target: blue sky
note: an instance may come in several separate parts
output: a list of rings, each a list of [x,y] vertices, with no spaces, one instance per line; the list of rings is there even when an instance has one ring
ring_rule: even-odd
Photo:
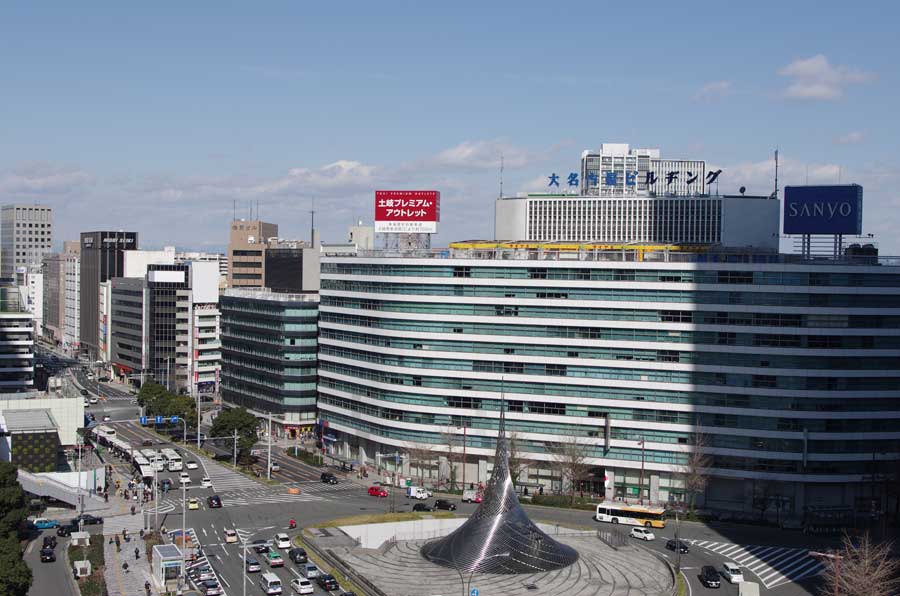
[[[213,3],[7,3],[0,8],[0,201],[42,202],[56,207],[59,232],[69,238],[90,228],[138,229],[144,246],[222,247],[235,200],[244,215],[249,201],[259,201],[262,217],[279,222],[283,237],[307,235],[309,206],[314,196],[324,238],[339,241],[355,217],[371,220],[375,188],[435,188],[443,192],[442,231],[436,242],[487,236],[500,152],[506,156],[505,191],[539,189],[546,174],[576,170],[581,150],[611,141],[661,149],[666,156],[700,158],[724,170],[721,187],[747,185],[749,192],[771,192],[771,150],[781,148],[785,182],[817,182],[856,181],[866,188],[864,228],[877,235],[883,254],[900,254],[896,231],[900,222],[900,130],[895,112],[900,93],[896,64],[900,51],[895,29],[900,9],[886,2],[648,3],[642,14],[625,3],[414,3]]]

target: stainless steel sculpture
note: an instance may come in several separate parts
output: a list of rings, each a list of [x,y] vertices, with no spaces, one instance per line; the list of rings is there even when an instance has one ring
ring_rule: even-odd
[[[528,517],[519,503],[509,471],[509,448],[505,433],[505,420],[504,405],[501,401],[500,423],[493,472],[484,494],[482,502],[476,511],[462,526],[446,537],[427,543],[421,550],[422,556],[433,563],[471,573],[521,574],[548,571],[569,566],[577,561],[579,553],[570,547],[559,543],[539,529]]]

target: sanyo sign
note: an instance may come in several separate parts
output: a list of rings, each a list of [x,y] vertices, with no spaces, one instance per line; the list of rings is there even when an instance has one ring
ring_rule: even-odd
[[[862,208],[863,188],[858,184],[830,186],[785,186],[784,203],[784,223],[783,230],[785,234],[862,234]]]

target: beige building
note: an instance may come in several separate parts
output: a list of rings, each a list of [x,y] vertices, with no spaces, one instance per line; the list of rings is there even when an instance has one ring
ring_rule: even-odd
[[[248,220],[240,219],[232,221],[230,231],[228,251],[228,286],[240,288],[260,288],[265,286],[265,252],[268,239],[278,237],[278,225],[257,220]]]

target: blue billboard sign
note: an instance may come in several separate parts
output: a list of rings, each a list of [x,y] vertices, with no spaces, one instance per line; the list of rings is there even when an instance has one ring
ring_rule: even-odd
[[[857,235],[862,233],[862,209],[863,187],[852,183],[851,185],[813,186],[786,186],[784,193],[784,210],[783,233],[788,234],[842,234]]]

